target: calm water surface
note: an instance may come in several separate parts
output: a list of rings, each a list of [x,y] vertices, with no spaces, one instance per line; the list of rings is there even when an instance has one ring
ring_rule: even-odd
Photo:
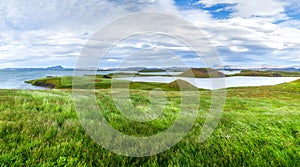
[[[157,72],[159,73],[147,73],[152,75],[154,74],[159,75],[163,75],[161,76],[148,76],[129,78],[121,78],[127,80],[143,82],[153,82],[168,83],[173,81],[177,79],[181,79],[186,81],[200,88],[209,89],[216,89],[232,87],[249,86],[277,85],[286,82],[291,82],[300,78],[294,77],[229,77],[225,79],[196,78],[196,79],[191,78],[162,76],[169,73]],[[26,71],[28,70],[23,71],[19,70],[0,70],[0,89],[37,89],[42,90],[48,88],[39,87],[24,83],[24,81],[47,77],[48,76],[72,76],[74,71],[62,71],[42,70]],[[119,71],[100,71],[96,74],[106,74],[113,73]],[[81,74],[83,75],[88,74],[93,74],[93,72],[87,71],[83,71]],[[176,75],[180,73],[178,73],[174,72],[170,75]]]
[[[40,87],[29,84],[24,83],[24,81],[36,79],[40,78],[44,78],[48,76],[70,76],[74,75],[72,70],[65,71],[45,70],[36,70],[32,71],[26,70],[0,70],[0,89],[37,89],[42,90],[47,88]],[[102,72],[97,72],[97,74],[105,74],[112,73],[112,71],[100,71]],[[93,72],[87,71],[83,72],[81,73],[83,74],[90,74]]]
[[[165,83],[169,83],[177,79],[185,80],[186,81],[199,88],[208,89],[212,89],[210,90],[217,89],[233,87],[256,86],[276,85],[282,83],[294,81],[298,79],[300,79],[299,77],[249,77],[245,76],[238,77],[216,78],[195,78],[173,77],[153,76],[149,77],[151,76],[147,77],[133,77],[121,78],[123,79],[138,82],[154,82]]]

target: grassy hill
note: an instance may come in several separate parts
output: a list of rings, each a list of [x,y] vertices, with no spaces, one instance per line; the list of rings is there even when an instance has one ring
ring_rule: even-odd
[[[274,77],[300,77],[300,72],[294,72],[278,71],[268,71],[252,70],[243,70],[239,73],[230,75],[228,76],[257,76]]]
[[[151,90],[155,88],[160,88],[163,90],[180,90],[180,86],[184,89],[190,88],[191,89],[200,89],[195,87],[187,82],[183,80],[177,80],[170,83],[158,83],[152,82],[154,83],[138,82],[133,82],[127,83],[130,81],[120,80],[114,80],[113,82],[117,83],[117,87],[123,88],[127,86],[129,83],[129,87],[130,89],[147,90]],[[84,89],[88,89],[92,88],[99,89],[106,89],[111,88],[112,80],[113,79],[108,77],[114,77],[111,75],[96,75],[95,79],[91,76],[87,76],[79,77],[77,79],[78,83],[73,85],[75,86],[73,87]],[[72,88],[72,83],[73,77],[48,77],[46,78],[42,78],[34,80],[26,81],[26,83],[29,83],[35,86],[39,86],[58,89],[68,89]]]
[[[209,78],[224,77],[225,75],[221,72],[220,72],[217,70],[209,68],[191,68],[190,70],[186,71],[179,75],[179,76],[183,77],[187,77],[204,78]]]

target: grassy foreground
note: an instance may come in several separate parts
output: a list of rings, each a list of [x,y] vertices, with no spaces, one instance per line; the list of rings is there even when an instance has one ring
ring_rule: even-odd
[[[201,91],[201,111],[190,133],[180,142],[169,150],[154,156],[141,158],[124,157],[110,152],[95,143],[86,133],[80,124],[75,111],[70,90],[27,91],[15,90],[0,90],[0,164],[4,166],[14,165],[19,166],[96,166],[225,166],[299,166],[300,160],[300,80],[294,82],[273,86],[242,88],[232,88],[227,90],[227,99],[223,115],[216,129],[210,138],[202,143],[198,143],[198,137],[205,119],[205,112],[210,106],[210,91]],[[168,101],[162,118],[146,124],[130,122],[120,115],[114,105],[108,89],[98,89],[95,94],[98,98],[99,105],[105,109],[104,115],[113,127],[125,133],[136,136],[143,135],[152,135],[169,127],[173,122],[179,109],[179,93],[175,91],[167,91]],[[131,95],[134,104],[139,107],[145,107],[149,105],[145,91],[135,90]]]

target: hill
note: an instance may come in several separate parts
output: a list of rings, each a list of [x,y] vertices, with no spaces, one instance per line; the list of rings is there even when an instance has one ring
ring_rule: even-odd
[[[243,70],[239,73],[230,75],[227,76],[256,76],[273,77],[300,77],[300,72],[295,72],[279,71],[274,71],[270,70],[266,71],[256,70]]]
[[[225,77],[225,74],[221,72],[220,72],[217,70],[209,68],[191,68],[191,69],[186,71],[179,75],[181,77],[187,77],[204,78],[212,78]]]

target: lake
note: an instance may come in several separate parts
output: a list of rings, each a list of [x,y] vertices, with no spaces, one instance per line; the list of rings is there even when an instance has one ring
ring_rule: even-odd
[[[201,78],[194,79],[192,78],[175,77],[161,76],[142,76],[144,77],[125,78],[121,78],[133,81],[146,82],[153,82],[168,83],[173,81],[179,79],[185,80],[196,86],[200,88],[207,89],[216,89],[232,87],[249,86],[277,85],[286,82],[291,82],[300,78],[294,77],[228,77],[225,79],[226,85],[220,84],[213,88],[212,85],[212,81],[217,81],[213,83],[222,83],[217,80],[219,79]],[[43,70],[35,70],[31,71],[27,70],[0,70],[0,89],[37,89],[42,90],[47,88],[40,87],[29,84],[24,83],[24,81],[29,80],[40,78],[44,78],[48,76],[72,76],[74,71],[65,71]],[[114,73],[120,71],[98,71],[97,74],[105,74]],[[163,72],[156,73],[146,73],[148,74],[166,75],[167,73]],[[91,74],[91,71],[84,71],[80,74]],[[179,74],[178,72],[173,72],[167,74],[174,75]]]
[[[55,76],[72,75],[72,71],[50,71],[43,70],[39,71],[39,70],[34,71],[24,70],[1,70],[0,73],[0,88],[3,89],[47,89],[45,88],[39,87],[24,83],[24,81],[29,80],[50,76]]]
[[[40,89],[38,90],[49,89],[43,87],[33,86],[30,84],[24,83],[24,81],[37,79],[40,78],[44,78],[48,76],[72,76],[74,71],[70,70],[61,71],[49,70],[31,70],[33,71],[27,70],[0,70],[0,89],[32,89],[30,90]],[[106,74],[114,72],[115,71],[100,71],[96,73],[99,74]],[[91,71],[84,71],[83,74],[91,74]]]
[[[55,70],[21,70],[18,69],[14,70],[0,70],[0,89],[17,89],[44,90],[49,88],[46,88],[37,86],[33,86],[30,84],[24,83],[24,81],[37,79],[40,78],[44,78],[48,76],[72,76],[74,72],[71,70],[65,70],[61,71]],[[157,73],[141,73],[143,74],[154,75],[152,74],[161,75],[176,75],[181,73],[175,72],[168,72],[170,73],[164,72],[159,72]],[[100,74],[104,75],[106,74],[122,72],[123,71],[98,71],[95,73]],[[85,75],[90,75],[94,74],[94,72],[92,71],[80,71],[80,74]],[[126,73],[137,73],[134,71],[126,71]]]
[[[287,82],[296,81],[294,80],[300,79],[299,77],[251,77],[246,76],[228,77],[224,78],[226,79],[218,78],[193,78],[175,77],[153,76],[145,77],[135,77],[119,78],[122,79],[138,82],[154,82],[165,83],[169,83],[177,79],[185,80],[186,81],[199,88],[207,89],[214,90],[212,89],[217,89],[233,87],[255,86],[260,86],[275,85]]]
[[[240,70],[220,70],[218,71],[222,72],[227,75],[236,74],[240,73],[242,71]]]

